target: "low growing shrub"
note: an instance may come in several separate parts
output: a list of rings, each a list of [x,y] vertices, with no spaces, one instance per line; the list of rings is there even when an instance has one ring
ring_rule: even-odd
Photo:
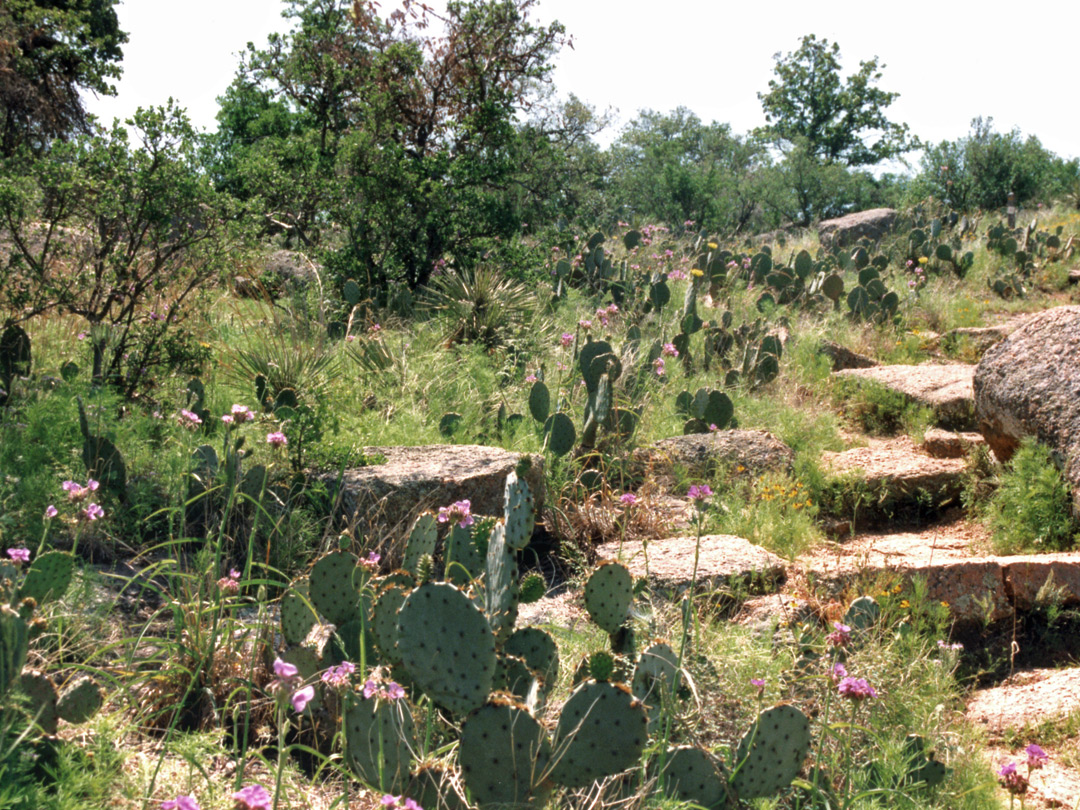
[[[1060,470],[1054,462],[1048,449],[1031,439],[1025,439],[1002,475],[1000,486],[990,501],[987,518],[995,551],[1001,554],[1066,550],[1080,539],[1080,525],[1072,515],[1069,491]]]

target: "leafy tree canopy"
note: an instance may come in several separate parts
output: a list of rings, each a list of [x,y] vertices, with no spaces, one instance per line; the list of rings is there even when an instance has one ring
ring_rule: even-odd
[[[120,30],[113,0],[4,0],[0,5],[0,155],[11,156],[20,145],[27,145],[36,150],[44,149],[52,139],[61,138],[78,131],[87,131],[87,115],[79,93],[84,90],[107,95],[116,93],[109,81],[120,76],[121,45],[127,41],[127,35]]]
[[[871,165],[893,158],[918,147],[918,140],[909,136],[908,125],[890,122],[884,112],[898,97],[897,93],[884,91],[875,86],[882,74],[876,57],[860,63],[859,70],[845,80],[840,79],[840,46],[810,34],[803,37],[798,50],[783,57],[776,53],[775,79],[769,81],[769,92],[758,94],[769,126],[762,130],[767,137],[789,143],[802,139],[809,156],[822,163],[837,163],[853,167]]]

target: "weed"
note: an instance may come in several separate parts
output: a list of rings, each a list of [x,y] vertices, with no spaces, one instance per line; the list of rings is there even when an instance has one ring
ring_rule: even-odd
[[[932,409],[919,405],[903,394],[882,384],[869,380],[859,380],[851,378],[839,378],[835,385],[835,398],[845,415],[867,434],[881,436],[894,436],[902,432],[918,437],[934,422],[935,417]]]

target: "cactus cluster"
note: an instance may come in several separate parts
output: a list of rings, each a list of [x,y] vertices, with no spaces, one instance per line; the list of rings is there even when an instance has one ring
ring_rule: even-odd
[[[31,342],[28,334],[20,327],[14,324],[6,327],[0,335],[0,407],[4,406],[10,398],[14,378],[29,376],[32,364]]]
[[[741,384],[753,389],[771,382],[779,375],[783,344],[779,336],[760,318],[733,328],[733,318],[729,310],[721,314],[719,323],[710,322],[705,328],[704,345],[704,364],[707,371],[714,359],[725,372],[724,383],[729,387]]]
[[[13,565],[0,564],[0,707],[0,716],[16,702],[11,699],[12,690],[18,691],[24,697],[27,710],[42,733],[46,735],[56,735],[59,719],[72,723],[81,723],[90,719],[100,708],[103,702],[102,690],[91,678],[84,676],[72,680],[59,693],[51,677],[41,671],[26,669],[31,641],[43,630],[43,621],[33,618],[37,608],[62,597],[66,592],[74,574],[74,558],[70,553],[54,551],[39,555],[22,575]]]
[[[859,270],[858,284],[848,293],[847,300],[850,317],[854,320],[882,323],[892,320],[895,315],[900,302],[899,296],[885,287],[877,268],[870,266],[866,266]]]
[[[713,430],[722,430],[732,425],[734,413],[734,405],[726,393],[703,386],[693,394],[688,391],[681,392],[676,399],[676,410],[687,418],[683,430],[684,434],[699,433],[706,433]]]

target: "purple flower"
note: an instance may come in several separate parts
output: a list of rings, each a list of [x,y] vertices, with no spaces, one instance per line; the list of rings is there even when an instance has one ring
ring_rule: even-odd
[[[314,698],[314,686],[309,685],[296,690],[291,697],[291,702],[294,710],[298,713],[302,713],[305,709],[310,701]]]
[[[845,666],[841,663],[837,662],[830,670],[830,677],[835,684],[840,681],[848,675]]]
[[[1033,770],[1042,768],[1049,758],[1048,754],[1038,745],[1033,743],[1025,748],[1025,752],[1027,756],[1027,765],[1029,770]]]
[[[99,482],[93,479],[88,479],[87,484],[83,486],[71,480],[67,480],[62,483],[62,489],[68,493],[68,500],[72,502],[80,502],[84,500],[93,492],[98,490],[99,486]]]
[[[237,805],[238,810],[270,810],[272,802],[270,795],[260,784],[254,784],[243,788],[231,795]]]
[[[230,414],[226,414],[221,417],[221,421],[227,425],[230,425],[234,423],[234,417]]]
[[[403,796],[395,796],[387,794],[381,798],[381,803],[384,807],[391,808],[402,808],[405,810],[424,810],[414,799]]]
[[[843,678],[838,685],[838,693],[842,696],[849,698],[855,701],[861,701],[870,698],[877,698],[877,692],[865,679],[852,677],[848,676]]]
[[[374,551],[370,551],[366,556],[360,560],[360,565],[362,566],[370,571],[374,571],[378,569],[378,566],[381,560],[381,555]]]
[[[30,558],[30,552],[27,548],[11,548],[7,549],[7,554],[11,560],[18,564],[23,563],[28,563]]]
[[[441,523],[457,523],[462,529],[474,523],[474,519],[471,514],[471,504],[470,500],[466,499],[458,501],[447,507],[441,507],[438,512],[437,521]]]
[[[255,415],[249,407],[241,404],[233,404],[231,407],[231,416],[238,422],[254,421]]]
[[[946,650],[959,651],[964,649],[964,644],[957,642],[952,644],[940,639],[937,642],[937,646],[941,649]]]
[[[662,356],[676,358],[680,355],[674,344],[669,342],[664,344],[661,352]]]
[[[376,334],[382,330],[381,324],[376,323],[368,327],[368,332],[372,334]]]
[[[178,795],[175,799],[162,802],[160,806],[160,810],[201,810],[200,806],[194,797],[185,795]]]
[[[406,693],[403,687],[397,683],[392,681],[386,686],[385,693],[385,697],[392,700],[404,698]]]
[[[57,517],[58,511],[55,505],[50,504],[46,509],[44,515],[45,519],[51,519]]]
[[[355,665],[350,662],[346,661],[335,667],[330,668],[320,677],[324,682],[332,687],[339,688],[344,688],[348,686],[350,682],[351,676],[355,671]]]
[[[654,361],[654,369],[657,376],[663,376],[665,373],[665,364],[662,356]]]
[[[1011,795],[1022,795],[1026,793],[1028,786],[1028,781],[1026,777],[1017,770],[1016,764],[1012,762],[1004,763],[997,773],[999,778],[999,782]]]
[[[273,669],[276,676],[283,681],[288,681],[299,677],[299,669],[293,664],[286,662],[278,657],[273,664]]]
[[[764,679],[755,678],[750,680],[751,685],[755,687],[759,696],[763,694],[765,687],[765,683],[766,683]]]
[[[364,683],[363,690],[363,695],[365,699],[369,699],[379,693],[378,685],[374,680],[370,679]]]
[[[711,488],[707,485],[692,485],[687,494],[690,500],[700,503],[713,495]]]
[[[826,640],[831,646],[840,647],[846,646],[850,643],[851,637],[851,627],[838,622],[833,622],[835,631],[826,636]]]
[[[637,502],[638,498],[634,493],[630,492],[626,492],[621,495],[619,500],[622,505],[627,506],[633,506]]]
[[[530,374],[525,377],[525,382],[531,383],[535,383],[538,379],[535,374]]]
[[[186,409],[181,409],[178,420],[181,426],[189,430],[194,430],[202,424],[202,419],[195,413]]]
[[[715,432],[719,431],[719,427],[716,424],[710,423],[708,427],[709,432]]]
[[[560,343],[563,348],[569,348],[573,344],[574,340],[574,335],[571,333],[562,333],[560,339]]]
[[[283,432],[278,431],[276,432],[267,433],[266,442],[273,447],[278,448],[286,446],[288,442],[287,438]]]
[[[585,331],[589,331],[592,327],[592,322],[588,320],[583,319],[578,322],[579,327]]]
[[[90,503],[83,511],[83,516],[89,521],[94,521],[105,516],[105,512],[101,506],[95,503]]]

